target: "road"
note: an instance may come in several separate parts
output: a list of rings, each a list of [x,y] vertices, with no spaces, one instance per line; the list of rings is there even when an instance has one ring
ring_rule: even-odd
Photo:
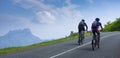
[[[47,46],[41,47],[36,48],[24,51],[23,51],[16,53],[12,53],[5,55],[0,55],[0,58],[120,58],[120,32],[105,32],[107,33],[102,33],[101,36],[101,42],[100,47],[99,49],[95,49],[95,51],[93,51],[91,47],[91,43],[92,37],[90,36],[85,38],[85,41],[83,45],[78,45],[77,40],[74,40],[66,42],[59,43]]]

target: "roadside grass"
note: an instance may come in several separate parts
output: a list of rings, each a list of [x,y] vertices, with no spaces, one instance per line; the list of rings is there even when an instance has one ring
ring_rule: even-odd
[[[28,50],[33,48],[42,47],[40,46],[45,46],[58,43],[67,41],[77,39],[78,37],[78,33],[75,33],[69,36],[67,36],[63,38],[58,39],[45,42],[40,43],[27,46],[16,47],[12,47],[1,49],[0,50],[0,55],[11,53],[13,53],[21,51]],[[85,33],[85,36],[89,36],[90,35],[89,31],[88,33]]]

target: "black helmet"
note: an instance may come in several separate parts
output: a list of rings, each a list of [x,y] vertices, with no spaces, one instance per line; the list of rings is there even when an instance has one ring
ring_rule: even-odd
[[[98,21],[101,19],[97,18],[94,20]]]
[[[83,18],[82,21],[85,21]]]

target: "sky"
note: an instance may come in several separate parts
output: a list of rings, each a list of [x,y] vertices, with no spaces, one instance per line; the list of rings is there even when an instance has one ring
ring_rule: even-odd
[[[85,19],[85,21],[87,24],[90,31],[91,24],[95,19],[96,18],[100,18],[100,21],[104,27],[104,24],[109,21],[114,21],[115,19],[120,17],[119,15],[120,13],[120,0],[0,0],[0,36],[2,36],[9,32],[9,31],[14,30],[23,29],[27,28],[31,30],[32,34],[40,38],[41,39],[55,39],[67,36],[71,33],[69,32],[72,31],[77,32],[78,30],[78,25],[81,20],[81,19]]]

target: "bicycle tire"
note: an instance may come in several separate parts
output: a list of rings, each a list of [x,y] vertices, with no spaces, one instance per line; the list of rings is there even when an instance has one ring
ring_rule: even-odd
[[[95,48],[95,39],[93,39],[92,42],[92,50],[96,49]]]

